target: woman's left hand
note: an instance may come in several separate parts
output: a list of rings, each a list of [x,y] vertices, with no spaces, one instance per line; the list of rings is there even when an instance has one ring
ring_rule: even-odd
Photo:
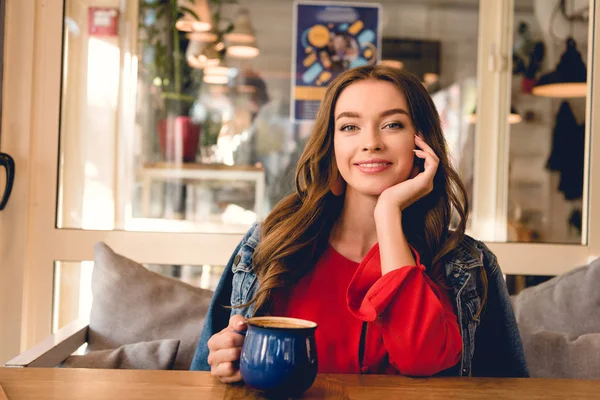
[[[382,210],[388,210],[393,207],[402,211],[417,201],[431,193],[433,189],[434,179],[439,163],[439,159],[431,147],[420,137],[415,134],[415,143],[417,147],[414,151],[418,158],[424,159],[424,170],[420,172],[416,166],[408,179],[383,191],[379,197],[375,211]]]

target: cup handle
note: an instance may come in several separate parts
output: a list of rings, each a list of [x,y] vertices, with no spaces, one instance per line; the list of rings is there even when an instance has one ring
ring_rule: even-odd
[[[0,210],[3,210],[5,207],[11,194],[15,175],[15,164],[13,159],[9,155],[4,153],[0,153],[0,166],[4,166],[6,171],[6,184],[3,195],[0,199]]]
[[[238,334],[245,336],[246,336],[247,331],[239,331],[234,329],[233,331]]]

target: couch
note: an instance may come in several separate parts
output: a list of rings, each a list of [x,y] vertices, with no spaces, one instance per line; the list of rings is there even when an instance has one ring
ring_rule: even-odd
[[[140,265],[115,253],[103,243],[95,247],[95,263],[92,288],[94,298],[90,320],[73,322],[34,347],[7,363],[8,367],[77,367],[159,369],[188,369],[198,340],[212,295],[210,291],[193,287],[182,282],[153,273]],[[531,377],[600,379],[600,260],[576,269],[533,287],[528,288],[511,298],[521,335]],[[88,343],[87,352],[84,356],[75,356],[71,354],[84,343]]]
[[[5,364],[9,367],[56,367],[116,368],[188,370],[200,336],[206,314],[212,298],[212,291],[195,287],[175,279],[156,274],[135,262],[115,253],[103,243],[95,245],[95,262],[92,277],[93,302],[89,319],[74,321],[32,348]],[[71,355],[79,348],[87,342],[86,355]]]
[[[577,268],[536,286],[528,288],[511,298],[521,335],[528,366],[532,377],[555,378],[600,379],[600,258],[588,265]]]

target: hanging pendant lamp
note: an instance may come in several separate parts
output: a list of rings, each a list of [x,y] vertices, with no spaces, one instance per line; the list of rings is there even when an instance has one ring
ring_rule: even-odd
[[[232,76],[232,69],[223,63],[219,64],[221,65],[215,66],[211,66],[204,68],[203,72],[204,74],[203,78],[203,82],[211,84],[227,84]]]
[[[192,68],[201,69],[211,66],[215,66],[219,65],[221,61],[218,53],[212,44],[205,44],[199,41],[191,40],[190,41],[186,50],[186,59],[188,63]]]
[[[582,58],[581,53],[577,50],[575,40],[570,36],[566,42],[566,49],[561,58],[555,70],[542,76],[535,84],[532,90],[532,94],[537,96],[559,98],[568,98],[585,97],[587,94],[587,70]]]
[[[209,0],[196,0],[192,1],[186,0],[178,0],[178,6],[183,14],[183,16],[177,20],[175,27],[179,30],[185,32],[207,32],[211,30],[212,26],[209,7],[207,1]]]
[[[256,36],[251,22],[249,10],[241,8],[238,12],[235,18],[233,31],[225,35],[224,37],[227,44],[227,54],[234,58],[241,58],[246,59],[255,57],[260,53],[256,43]]]

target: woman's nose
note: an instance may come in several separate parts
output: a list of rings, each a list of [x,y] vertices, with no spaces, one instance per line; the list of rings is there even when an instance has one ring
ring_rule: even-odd
[[[363,151],[372,151],[370,152],[379,151],[383,151],[384,145],[381,139],[381,135],[377,129],[365,129],[363,132],[363,144],[362,142]]]

